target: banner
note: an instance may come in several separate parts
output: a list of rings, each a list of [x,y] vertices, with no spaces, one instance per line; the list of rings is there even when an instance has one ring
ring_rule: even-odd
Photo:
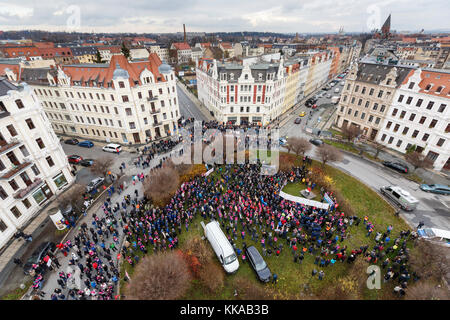
[[[214,167],[212,168],[202,175],[205,177],[206,177],[211,174],[214,170]]]
[[[332,206],[334,205],[334,201],[332,200],[328,194],[329,193],[325,193],[324,198],[325,202],[326,201]]]
[[[307,199],[302,197],[295,196],[285,193],[282,191],[280,191],[279,195],[283,198],[287,200],[306,205],[322,209],[328,210],[329,206],[329,204]]]

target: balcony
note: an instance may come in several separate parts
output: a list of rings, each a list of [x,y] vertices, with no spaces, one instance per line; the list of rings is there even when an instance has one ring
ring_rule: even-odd
[[[22,142],[17,140],[18,139],[12,139],[9,143],[4,140],[0,140],[0,155],[1,155],[13,149],[14,148],[19,146],[22,145]]]
[[[162,125],[162,123],[160,120],[159,122],[155,122],[152,124],[154,128],[155,127]]]
[[[0,180],[9,180],[20,173],[27,168],[32,165],[32,162],[25,162],[13,167],[10,170],[4,174],[0,176]]]
[[[147,97],[147,101],[150,101],[148,102],[153,101],[154,101],[158,99],[158,98],[157,94],[156,96]]]
[[[30,185],[25,188],[18,191],[14,196],[15,199],[22,199],[26,197],[29,194],[40,186],[45,182],[40,179],[41,178],[36,178]]]
[[[156,114],[160,112],[161,110],[159,107],[158,109],[154,109],[150,110],[150,114]]]

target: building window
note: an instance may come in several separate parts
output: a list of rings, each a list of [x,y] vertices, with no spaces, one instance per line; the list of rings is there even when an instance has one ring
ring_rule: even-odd
[[[53,180],[58,189],[59,189],[68,184],[68,183],[63,173],[61,171],[61,173],[54,177],[53,176]]]
[[[383,90],[380,90],[378,94],[378,98],[382,98],[383,92]]]
[[[40,204],[46,200],[46,198],[44,192],[40,189],[32,195],[35,200],[37,204]]]
[[[16,218],[18,218],[22,215],[19,209],[15,206],[13,207],[12,207],[10,211],[11,211]]]
[[[45,147],[45,146],[41,138],[37,138],[39,139],[36,139],[36,143],[37,143],[40,149],[46,148]]]
[[[429,134],[427,133],[426,132],[423,136],[422,141],[427,141],[429,137]]]
[[[361,115],[361,116],[362,121],[365,117],[365,115],[364,111]]]
[[[40,174],[40,172],[36,165],[33,165],[31,168],[33,172],[36,176]]]
[[[119,81],[119,88],[125,88],[125,85],[123,81]]]
[[[128,102],[129,100],[127,95],[123,95],[122,97],[122,101],[124,102]]]
[[[6,224],[0,219],[0,232],[3,232],[8,228]]]
[[[384,112],[386,108],[385,105],[382,105],[380,109],[380,112]]]
[[[392,143],[394,138],[392,137],[390,137],[388,141],[388,144],[391,144]]]
[[[409,87],[408,85],[408,89],[413,89],[413,88],[415,84],[415,82],[410,82]]]
[[[19,187],[15,180],[13,179],[9,181],[8,181],[12,189],[15,191],[19,189]]]
[[[391,120],[390,122],[389,120],[386,126],[386,129],[390,129],[390,128],[392,124]]]
[[[0,197],[3,201],[4,200],[8,197],[8,195],[2,187],[0,185]]]
[[[402,111],[400,115],[400,119],[403,119],[405,117],[406,113],[406,111]]]
[[[432,102],[431,100],[428,104],[426,109],[429,110],[431,110],[434,104],[433,100]]]
[[[26,157],[30,155],[28,151],[24,145],[23,145],[19,148],[24,157]]]
[[[52,158],[50,157],[52,156],[48,156],[47,158],[46,156],[46,160],[48,164],[50,167],[54,166],[54,162]]]
[[[358,92],[359,88],[359,85],[356,85],[354,92]]]
[[[136,127],[134,122],[131,122],[129,123],[130,129],[135,129]]]
[[[18,99],[16,100],[15,101],[15,102],[18,108],[20,109],[24,108],[24,106],[23,102],[19,99]]]
[[[127,108],[125,109],[126,113],[127,116],[131,116],[132,115],[132,111],[131,108]]]
[[[369,95],[372,96],[374,92],[374,90],[372,87],[369,92]]]
[[[423,101],[423,99],[418,99],[417,104],[416,102],[416,107],[420,107]]]
[[[34,123],[33,122],[30,117],[29,119],[27,119],[25,120],[30,130],[34,129],[35,127]]]
[[[385,141],[386,137],[386,134],[383,134],[381,138],[381,141]]]
[[[376,111],[378,107],[378,103],[374,103],[373,108],[374,111]]]
[[[372,114],[371,116],[370,114],[368,121],[368,122],[372,122],[373,118]]]
[[[412,113],[410,116],[409,120],[412,121],[413,121],[416,115],[417,114]]]
[[[422,124],[426,121],[426,117],[424,116],[422,116],[419,122],[421,124]]]
[[[396,116],[396,115],[398,111],[398,110],[399,109],[395,108],[392,113],[392,116]]]
[[[446,107],[446,104],[441,104],[438,110],[438,112],[442,113],[442,111],[443,113]]]
[[[30,201],[26,198],[27,199],[22,200],[22,202],[26,209],[30,208],[31,206],[31,205]]]
[[[429,127],[430,128],[434,128],[436,126],[437,122],[437,120],[435,119],[433,119],[430,124]]]
[[[445,142],[445,139],[442,138],[441,137],[437,143],[437,146],[441,147]]]
[[[18,134],[13,125],[9,125],[8,124],[7,129],[12,137],[17,136],[15,135],[19,135]]]
[[[418,135],[419,131],[417,130],[415,130],[412,135],[412,138],[416,138]]]
[[[406,126],[403,130],[402,134],[405,135],[406,135],[409,130],[408,126],[407,128]]]
[[[396,132],[397,132],[400,126],[399,124],[396,124],[394,127],[393,131]]]
[[[406,102],[407,105],[410,105],[412,101],[413,97],[408,97],[408,98]]]
[[[381,120],[381,118],[377,117],[375,123],[375,124],[379,124]]]
[[[396,146],[399,147],[401,146],[402,142],[402,140],[398,140]]]

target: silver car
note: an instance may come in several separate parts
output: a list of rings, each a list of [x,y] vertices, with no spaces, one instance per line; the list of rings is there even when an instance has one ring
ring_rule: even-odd
[[[86,187],[87,192],[90,192],[98,187],[103,184],[103,183],[105,179],[101,177],[97,177],[93,179]]]

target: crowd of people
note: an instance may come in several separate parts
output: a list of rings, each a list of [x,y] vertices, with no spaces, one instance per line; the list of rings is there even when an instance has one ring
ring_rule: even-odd
[[[274,175],[261,175],[261,163],[217,166],[215,177],[199,176],[181,186],[165,207],[156,207],[136,190],[134,195],[123,195],[121,202],[113,203],[109,197],[103,205],[103,213],[101,217],[95,215],[91,225],[82,224],[73,242],[65,243],[59,249],[66,255],[70,255],[72,264],[84,283],[84,289],[71,285],[67,294],[71,299],[116,299],[116,286],[119,280],[118,260],[122,259],[133,267],[138,263],[142,254],[171,250],[178,247],[180,233],[189,231],[190,225],[197,215],[206,220],[216,219],[221,225],[240,260],[245,263],[245,246],[250,243],[258,246],[264,256],[279,255],[286,250],[292,254],[292,263],[301,264],[307,255],[313,256],[315,266],[311,276],[323,280],[326,276],[325,270],[337,263],[353,263],[359,255],[368,262],[382,266],[384,281],[397,282],[394,291],[400,296],[404,295],[409,282],[420,279],[408,266],[408,252],[407,243],[415,239],[418,234],[402,229],[396,237],[391,226],[375,226],[367,215],[362,219],[356,216],[349,216],[332,206],[328,210],[320,209],[283,199],[278,195],[281,188],[288,182],[305,182],[311,189],[315,188],[314,177],[310,176],[308,159],[304,159],[302,167],[294,167],[288,172],[280,171]],[[155,144],[148,148],[136,160],[135,167],[147,168],[155,155],[172,150],[178,143],[168,141]],[[342,243],[350,237],[353,228],[366,228],[367,244],[350,248]],[[60,271],[59,287],[50,295],[54,300],[67,298],[63,292],[77,272],[66,272]],[[214,122],[202,122],[203,131],[212,128],[221,130],[236,129],[232,124],[225,125]],[[145,175],[141,172],[132,183],[144,183]],[[36,273],[36,290],[40,288],[40,273]],[[168,157],[161,159],[156,168],[160,168]],[[273,283],[278,281],[275,269]],[[322,197],[327,191],[321,188]],[[122,192],[125,188],[119,187],[118,192]],[[56,257],[51,257],[53,264]]]

